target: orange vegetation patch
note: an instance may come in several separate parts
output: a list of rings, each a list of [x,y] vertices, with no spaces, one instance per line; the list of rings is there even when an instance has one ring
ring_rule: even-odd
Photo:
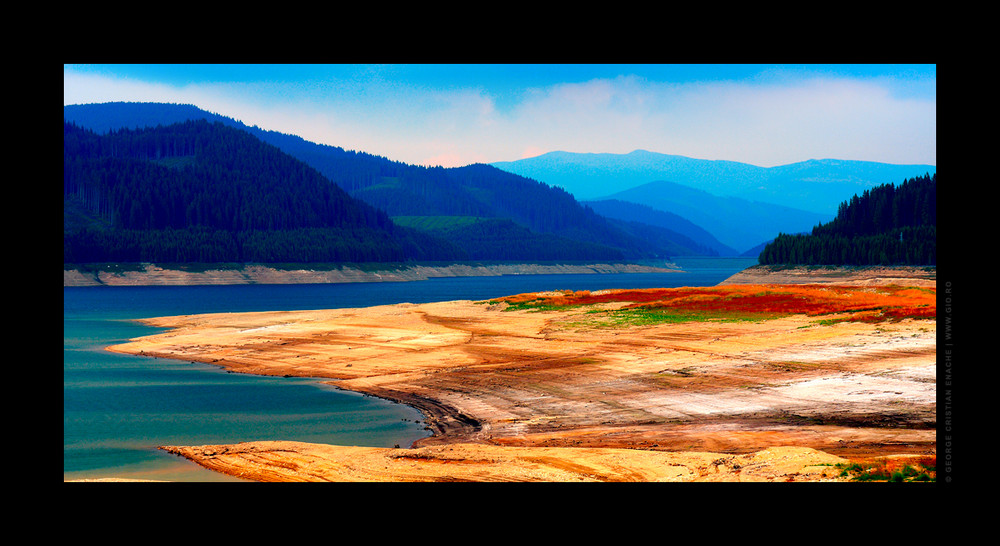
[[[609,303],[625,303],[625,309],[663,310],[667,309],[682,312],[705,313],[717,316],[728,314],[753,314],[759,316],[783,316],[801,314],[812,316],[849,313],[848,317],[836,320],[878,321],[911,318],[936,318],[936,289],[893,286],[870,287],[821,284],[798,285],[729,285],[710,287],[687,287],[648,289],[589,291],[520,294],[497,299],[520,308],[549,308]]]
[[[836,465],[841,469],[841,476],[856,481],[936,481],[936,455],[913,456],[905,455],[896,456],[879,457],[856,460],[852,460],[849,464]]]

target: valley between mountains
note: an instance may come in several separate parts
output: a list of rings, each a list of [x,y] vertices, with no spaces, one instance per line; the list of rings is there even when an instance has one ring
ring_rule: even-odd
[[[936,282],[933,268],[792,269],[773,270],[757,266],[714,287],[521,294],[488,301],[454,301],[332,310],[209,314],[148,319],[143,322],[171,330],[108,348],[123,353],[211,363],[239,373],[322,378],[341,388],[397,401],[420,409],[431,435],[410,446],[383,448],[306,444],[281,440],[226,445],[161,447],[210,469],[254,481],[408,482],[413,481],[733,481],[848,481],[877,471],[911,480],[933,479],[936,456]]]

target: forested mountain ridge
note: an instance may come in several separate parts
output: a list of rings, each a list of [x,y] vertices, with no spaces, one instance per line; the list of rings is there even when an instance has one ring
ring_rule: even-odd
[[[683,247],[663,240],[662,233],[653,238],[646,237],[646,230],[626,230],[582,205],[563,190],[483,164],[454,168],[414,166],[362,152],[348,151],[338,147],[311,143],[299,137],[260,129],[189,106],[142,103],[109,103],[93,105],[64,106],[65,118],[87,127],[110,130],[117,125],[133,126],[151,125],[160,118],[171,122],[181,118],[208,118],[245,131],[310,165],[349,194],[392,216],[470,216],[511,220],[523,229],[512,229],[502,222],[492,224],[492,236],[528,237],[534,240],[508,246],[536,249],[518,258],[541,260],[566,259],[567,249],[575,248],[575,259],[619,260],[670,256],[671,250]],[[482,240],[481,233],[464,233],[460,231],[449,234],[457,244],[466,241],[465,251],[473,249],[471,240]],[[558,241],[564,248],[554,249],[542,241]],[[485,227],[468,225],[469,230]]]
[[[936,265],[937,213],[936,173],[906,180],[899,185],[885,184],[872,188],[841,203],[836,218],[829,222],[814,227],[810,234],[789,235],[781,234],[760,253],[758,260],[761,264],[854,265]]]
[[[622,261],[622,252],[614,247],[562,237],[548,233],[535,233],[509,219],[484,217],[414,216],[393,216],[397,224],[413,227],[451,242],[466,252],[470,260],[495,261],[520,260],[529,255],[534,260],[555,261],[580,261],[582,256],[592,260],[611,261]],[[443,219],[452,219],[457,221],[439,221]]]
[[[377,262],[417,259],[461,259],[465,255],[452,245],[394,225],[384,212],[351,197],[312,168],[243,131],[201,119],[152,128],[112,131],[103,135],[64,122],[64,263],[120,261],[187,262]]]
[[[153,129],[115,131],[102,138],[67,123],[64,128],[64,193],[79,195],[85,199],[89,190],[103,188],[108,191],[97,193],[94,207],[117,226],[128,229],[157,229],[202,226],[231,230],[254,229],[288,229],[304,227],[365,226],[383,230],[391,224],[384,212],[350,199],[339,187],[329,185],[312,169],[245,133],[202,121],[188,121]]]
[[[396,225],[384,211],[349,196],[339,185],[330,182],[311,167],[242,130],[219,123],[200,120],[132,130],[113,130],[103,136],[69,123],[64,124],[64,261],[68,263],[107,262],[371,262],[492,260],[565,261],[587,260],[620,261],[624,258],[621,248],[547,233],[536,233],[503,217],[446,231],[422,230]],[[460,210],[497,215],[513,206],[499,197],[492,208],[481,206]],[[540,215],[539,224],[572,232],[545,215],[543,206],[526,213]],[[454,172],[443,177],[461,177]]]

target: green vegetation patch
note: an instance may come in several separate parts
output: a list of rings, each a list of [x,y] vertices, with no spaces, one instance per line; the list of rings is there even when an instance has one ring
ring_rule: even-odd
[[[365,190],[375,190],[384,189],[397,190],[402,187],[402,182],[399,177],[389,176],[383,176],[373,184],[365,188]]]
[[[691,309],[663,306],[641,306],[613,310],[601,309],[585,310],[583,316],[587,320],[565,324],[592,327],[619,327],[642,326],[661,324],[714,321],[719,322],[753,322],[772,319],[788,315],[783,313],[753,311],[736,309]],[[526,311],[530,312],[559,311],[594,307],[591,303],[552,304],[550,299],[540,297],[524,301],[512,302],[501,300],[488,300],[489,305],[504,302],[508,304],[504,311]]]
[[[602,311],[591,311],[591,313],[604,315],[604,322],[611,326],[641,326],[661,324],[711,321],[720,322],[754,322],[776,318],[783,315],[771,313],[750,312],[746,311],[691,310],[662,307],[637,307],[614,310]]]
[[[502,311],[516,311],[525,310],[531,312],[554,311],[572,309],[586,306],[589,304],[578,304],[560,305],[545,303],[545,298],[536,298],[536,299],[519,302],[505,302],[509,305]],[[501,300],[489,300],[488,304],[496,304],[501,303]]]
[[[425,231],[440,231],[463,227],[477,223],[484,219],[474,216],[393,216],[391,218],[394,223],[404,227],[408,227]]]

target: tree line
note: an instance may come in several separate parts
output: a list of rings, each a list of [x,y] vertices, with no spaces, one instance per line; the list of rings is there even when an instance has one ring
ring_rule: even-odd
[[[814,227],[810,234],[780,234],[762,250],[757,261],[762,264],[856,265],[936,265],[936,197],[936,174],[908,179],[899,185],[886,184],[871,188],[841,204],[834,220]]]
[[[64,262],[145,261],[375,262],[414,259],[453,259],[457,251],[453,246],[395,226],[384,212],[355,199],[312,168],[247,133],[218,123],[200,120],[136,130],[122,129],[99,135],[70,123],[64,123],[64,210],[79,211],[92,222],[64,222]]]

